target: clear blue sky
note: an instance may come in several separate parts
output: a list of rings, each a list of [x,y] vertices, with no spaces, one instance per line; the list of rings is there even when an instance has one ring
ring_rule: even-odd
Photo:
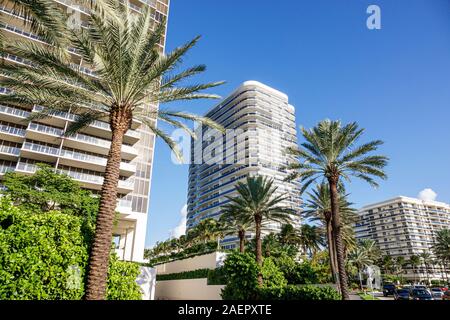
[[[185,66],[201,63],[208,65],[208,71],[196,81],[226,80],[227,84],[213,91],[224,97],[246,80],[257,80],[285,92],[296,109],[297,126],[311,127],[324,118],[339,119],[345,122],[356,121],[366,129],[365,139],[381,139],[386,142],[380,151],[391,158],[387,169],[389,178],[377,191],[357,180],[348,187],[353,202],[360,206],[399,195],[416,196],[424,188],[432,188],[438,195],[437,200],[450,203],[450,0],[292,0],[276,1],[268,0],[222,1],[200,0],[171,0],[167,46],[169,51],[197,35],[203,35],[202,39],[185,60]],[[172,164],[169,149],[159,140],[156,146],[147,235],[147,246],[168,238],[170,230],[179,224],[181,207],[186,203],[188,165],[179,166]],[[382,30],[368,30],[366,26],[366,9],[371,4],[380,5],[382,14]],[[202,114],[217,102],[211,101],[180,103],[169,107]]]

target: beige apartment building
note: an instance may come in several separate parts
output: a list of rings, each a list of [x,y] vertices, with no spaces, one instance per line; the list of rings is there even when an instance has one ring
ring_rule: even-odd
[[[45,163],[54,167],[58,172],[65,173],[81,183],[84,188],[97,192],[101,189],[108,151],[110,146],[111,133],[108,122],[97,121],[74,136],[66,137],[61,136],[68,124],[76,118],[75,114],[62,112],[52,117],[27,123],[26,119],[33,112],[40,110],[41,106],[35,106],[31,109],[0,105],[0,181],[5,172],[14,171],[26,174],[33,174],[36,170],[36,164]],[[118,186],[118,195],[117,210],[120,214],[119,221],[114,231],[114,240],[119,257],[124,260],[143,261],[151,181],[155,136],[138,122],[134,122],[131,129],[127,132],[122,149],[122,162],[120,168],[120,180]],[[11,13],[12,4],[8,2],[0,8],[1,22],[0,27],[6,38],[14,39],[18,38],[41,41],[39,37],[24,26],[22,17]],[[144,6],[150,6],[155,24],[167,21],[169,9],[169,0],[130,0],[127,5],[138,15]],[[74,0],[54,0],[68,13],[80,18],[81,26],[85,25],[89,11]],[[95,75],[88,65],[84,65],[80,56],[72,50],[73,63],[81,66],[86,74]],[[4,58],[11,63],[26,63],[17,57],[9,55]],[[161,44],[161,51],[164,52],[165,36]],[[0,94],[7,92],[8,88],[0,88]]]
[[[395,198],[369,205],[362,208],[359,212],[359,221],[356,226],[356,233],[357,239],[373,239],[384,254],[392,256],[393,258],[401,256],[407,260],[413,255],[419,255],[423,253],[428,253],[432,256],[427,263],[428,273],[424,263],[415,270],[409,265],[407,266],[404,274],[405,278],[412,280],[423,281],[428,279],[441,280],[445,278],[447,274],[450,275],[450,266],[447,266],[446,273],[440,264],[436,264],[432,249],[436,239],[436,232],[445,228],[450,228],[450,205],[445,203],[433,201],[425,201],[408,197],[400,196]]]

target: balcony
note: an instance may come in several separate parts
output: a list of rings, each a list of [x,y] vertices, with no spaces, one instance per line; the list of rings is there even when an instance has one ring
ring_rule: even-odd
[[[111,139],[111,132],[109,124],[106,122],[97,120],[87,127],[82,129],[82,132],[88,134],[97,136],[103,138],[107,139]],[[40,122],[45,123],[51,125],[55,125],[63,127],[66,121],[72,122],[76,120],[77,115],[70,113],[62,111],[58,111],[49,117],[39,120]],[[140,138],[140,133],[134,130],[128,130],[124,137],[124,142],[128,144],[135,144]],[[34,106],[33,112],[39,112],[45,108],[41,106]],[[134,121],[132,127],[135,129],[137,128],[142,124],[138,121]]]
[[[0,176],[5,174],[7,172],[13,171],[15,170],[15,166],[7,164],[1,163],[0,164]]]
[[[68,137],[64,140],[63,145],[72,148],[89,151],[95,153],[103,155],[108,155],[111,144],[111,142],[107,140],[79,133],[72,136]],[[123,144],[121,152],[122,159],[132,160],[138,156],[137,150],[132,147]]]
[[[3,105],[0,105],[0,111],[1,119],[5,121],[18,124],[22,124],[23,125],[27,123],[27,119],[30,114],[28,111]]]
[[[31,122],[33,123],[29,123],[26,133],[26,138],[29,139],[43,142],[47,143],[58,144],[61,142],[61,138],[64,132],[63,130],[58,128],[48,126],[41,124],[35,123]]]
[[[57,160],[59,153],[59,148],[45,145],[37,144],[32,142],[26,141],[23,145],[21,151],[21,156],[31,159],[47,162],[54,162]]]
[[[60,155],[60,163],[64,165],[91,170],[97,171],[104,172],[107,162],[107,158],[105,158],[89,154],[78,152],[72,150],[62,149]],[[120,174],[127,177],[132,176],[136,171],[136,166],[132,164],[121,162],[120,167]]]
[[[103,184],[104,178],[101,176],[84,173],[59,169],[58,172],[61,173],[66,174],[74,179],[78,181],[86,188],[96,190],[100,190]],[[134,187],[134,179],[131,178],[126,180],[119,180],[117,192],[123,194],[127,194],[133,191]]]
[[[22,142],[25,137],[26,131],[25,129],[20,128],[0,123],[0,139],[7,141],[18,142]]]
[[[20,151],[21,149],[17,147],[5,145],[0,145],[0,157],[1,159],[12,160],[16,160],[20,153]]]
[[[116,209],[119,213],[124,214],[131,214],[132,212],[132,201],[124,199],[118,199],[117,201],[117,205]]]

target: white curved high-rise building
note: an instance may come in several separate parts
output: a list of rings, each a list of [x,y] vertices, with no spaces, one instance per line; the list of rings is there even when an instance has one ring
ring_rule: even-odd
[[[284,182],[287,174],[283,167],[294,160],[285,153],[286,148],[297,145],[295,117],[295,108],[289,104],[287,95],[257,81],[247,81],[219,104],[210,110],[206,115],[227,129],[227,133],[223,135],[206,129],[201,133],[202,139],[193,140],[191,147],[191,162],[189,172],[187,229],[194,227],[199,221],[209,218],[219,218],[221,214],[221,207],[229,201],[226,196],[236,196],[235,185],[238,181],[244,181],[247,175],[263,175],[274,179],[274,185],[278,188],[277,193],[288,197],[282,204],[300,212],[300,188],[298,182]],[[225,247],[233,247],[236,240],[235,236],[224,240],[222,244]],[[266,232],[278,231],[280,226],[274,223],[267,227]],[[298,213],[294,218],[294,222],[297,226],[300,221]]]

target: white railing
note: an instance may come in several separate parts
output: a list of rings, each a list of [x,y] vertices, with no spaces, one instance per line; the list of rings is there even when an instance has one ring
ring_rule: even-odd
[[[3,113],[4,113],[17,116],[23,118],[27,118],[30,114],[30,112],[24,110],[11,107],[3,105],[0,105],[0,112]]]
[[[17,156],[20,154],[20,148],[19,148],[12,146],[4,145],[0,145],[0,152],[2,153],[9,154]]]
[[[23,149],[35,152],[47,154],[57,156],[59,155],[59,149],[54,147],[32,143],[27,141],[27,142],[24,143],[22,149]]]
[[[55,136],[62,136],[64,131],[61,129],[56,128],[35,123],[30,123],[28,129],[31,130],[40,132]]]
[[[2,132],[18,136],[23,137],[25,137],[26,130],[18,128],[4,124],[0,124],[0,132]]]

